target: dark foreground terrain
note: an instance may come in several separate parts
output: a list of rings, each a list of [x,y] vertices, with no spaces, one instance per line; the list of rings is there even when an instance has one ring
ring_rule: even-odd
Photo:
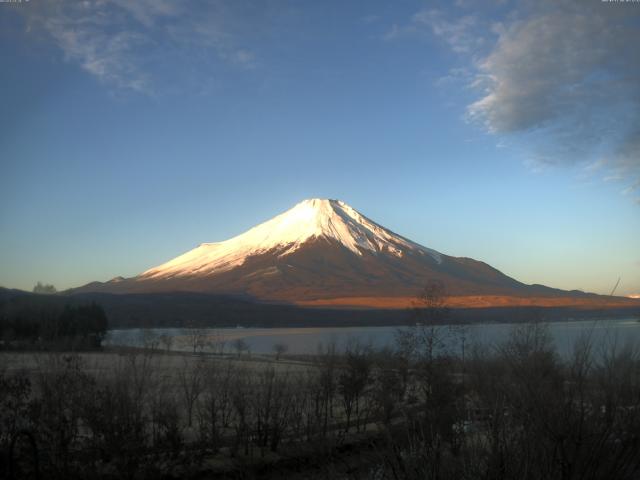
[[[145,350],[83,353],[7,352],[0,354],[0,474],[3,478],[100,479],[190,478],[445,479],[634,479],[640,474],[640,355],[637,347],[613,342],[594,345],[587,335],[573,346],[573,355],[563,360],[557,355],[544,325],[523,323],[502,345],[467,352],[464,326],[441,329],[423,324],[398,337],[394,348],[378,352],[365,345],[352,343],[342,355],[331,344],[320,347],[316,356],[305,357],[251,357],[247,354],[187,355],[167,353],[157,345]],[[448,351],[439,348],[444,340],[456,347]]]

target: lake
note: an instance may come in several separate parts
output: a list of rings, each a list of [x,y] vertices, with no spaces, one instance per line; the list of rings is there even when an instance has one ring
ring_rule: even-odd
[[[325,328],[219,328],[201,329],[200,338],[207,340],[203,351],[219,351],[223,347],[225,352],[233,351],[232,343],[239,338],[243,339],[253,354],[271,354],[276,344],[285,344],[290,354],[307,354],[316,352],[320,344],[326,345],[334,342],[339,350],[343,350],[348,342],[356,340],[376,347],[393,346],[398,327],[329,327]],[[570,352],[575,341],[581,336],[587,334],[598,344],[603,341],[616,343],[621,346],[630,343],[640,345],[640,323],[635,317],[604,320],[571,321],[547,323],[551,335],[559,352],[564,355]],[[192,351],[190,330],[179,328],[158,328],[156,329],[132,329],[110,330],[103,343],[106,346],[127,346],[140,347],[157,341],[163,336],[170,339],[170,349],[176,351]],[[465,325],[466,344],[470,346],[475,343],[490,345],[499,343],[505,340],[516,324],[498,323]],[[454,329],[459,327],[443,325],[442,329]],[[165,348],[164,344],[160,343],[159,348]]]

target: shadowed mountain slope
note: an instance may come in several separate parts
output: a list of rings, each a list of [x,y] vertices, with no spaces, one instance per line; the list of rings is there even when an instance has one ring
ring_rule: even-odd
[[[572,298],[570,304],[581,298],[602,298],[604,303],[606,298],[575,291],[569,292],[538,285],[525,285],[485,263],[469,258],[448,256],[407,239],[377,224],[343,202],[335,200],[312,199],[301,202],[288,211],[229,240],[217,243],[205,243],[182,255],[131,278],[118,277],[109,282],[93,282],[70,292],[137,293],[189,292],[243,296],[261,301],[343,306],[349,304],[349,298],[358,299],[357,306],[376,306],[379,298],[405,299],[407,304],[428,281],[438,280],[444,284],[449,295],[460,298],[483,298],[486,304],[493,297],[499,305],[519,304],[520,300],[511,303],[504,298]]]

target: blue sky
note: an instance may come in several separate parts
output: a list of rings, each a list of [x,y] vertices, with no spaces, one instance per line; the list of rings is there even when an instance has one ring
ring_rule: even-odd
[[[640,59],[630,48],[639,37],[640,5],[584,1],[345,2],[112,0],[33,1],[0,4],[2,76],[0,130],[0,285],[31,289],[37,280],[52,283],[60,289],[121,275],[130,277],[204,242],[224,240],[311,197],[339,198],[396,232],[443,253],[480,259],[527,283],[608,293],[621,275],[620,294],[640,293]]]

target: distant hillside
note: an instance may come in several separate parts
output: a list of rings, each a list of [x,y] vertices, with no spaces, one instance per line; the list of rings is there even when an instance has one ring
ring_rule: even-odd
[[[89,300],[46,294],[36,294],[15,290],[0,288],[0,349],[76,350],[100,348],[101,342],[109,327],[108,321],[103,308],[95,302]]]
[[[71,295],[74,302],[84,303],[88,301],[95,301],[104,307],[110,322],[110,328],[145,327],[181,327],[185,326],[232,327],[239,325],[247,327],[290,327],[404,325],[415,323],[416,318],[414,310],[403,308],[357,308],[305,307],[283,304],[261,303],[235,297],[184,292],[175,293],[137,294],[126,295],[93,293]],[[609,317],[640,313],[640,306],[609,308],[603,311],[599,308],[512,306],[489,308],[451,308],[450,321],[479,322],[515,322],[537,320],[558,320],[569,318],[602,316]]]
[[[54,306],[60,309],[66,305],[75,306],[84,305],[94,302],[103,307],[107,316],[109,328],[160,327],[235,327],[239,325],[247,327],[293,327],[403,325],[415,323],[416,319],[415,312],[409,308],[388,305],[382,308],[335,307],[327,306],[301,306],[289,304],[257,302],[244,298],[188,292],[133,294],[85,293],[67,295],[41,295],[23,291],[0,288],[0,317],[8,306],[26,302],[37,305]],[[453,322],[515,322],[535,320],[562,320],[567,318],[614,317],[640,314],[640,305],[610,307],[605,309],[597,308],[552,306],[542,307],[532,305],[471,308],[454,306],[450,310],[449,320]]]

